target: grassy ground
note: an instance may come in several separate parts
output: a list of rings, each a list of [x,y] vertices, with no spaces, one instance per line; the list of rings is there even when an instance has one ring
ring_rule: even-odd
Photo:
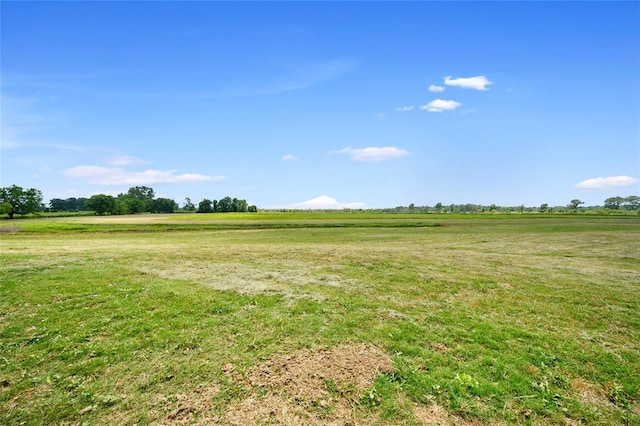
[[[226,411],[253,392],[251,384],[234,378],[230,370],[242,378],[250,368],[278,355],[305,348],[330,348],[347,342],[375,345],[391,358],[396,372],[380,376],[370,388],[352,398],[361,423],[419,424],[416,407],[441,407],[452,422],[547,424],[640,424],[640,217],[458,217],[410,215],[406,217],[336,215],[315,217],[294,214],[251,218],[195,215],[40,219],[11,221],[12,228],[0,236],[0,424],[123,424],[164,422],[184,395],[202,395],[202,389],[217,389],[206,396],[206,408],[194,409],[191,420],[223,419]]]

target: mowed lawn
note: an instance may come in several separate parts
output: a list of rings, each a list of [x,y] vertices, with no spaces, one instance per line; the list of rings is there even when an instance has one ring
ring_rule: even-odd
[[[2,220],[0,239],[0,424],[233,424],[242,410],[254,424],[285,424],[287,410],[310,424],[551,424],[640,424],[640,217],[557,216],[545,217],[478,215],[469,217],[366,215],[283,215],[244,218],[240,216],[152,216]],[[377,369],[371,382],[364,385],[308,373],[325,387],[318,393],[291,390],[291,383],[307,386],[311,379],[267,384],[252,378],[257,368],[274,368],[275,360],[288,360],[290,378],[304,356],[315,361],[330,353],[345,370],[356,369],[357,357],[347,363],[344,347],[388,357],[394,369]],[[278,398],[286,402],[281,412],[267,406]],[[248,415],[252,406],[268,409]],[[285,370],[268,370],[273,376]]]

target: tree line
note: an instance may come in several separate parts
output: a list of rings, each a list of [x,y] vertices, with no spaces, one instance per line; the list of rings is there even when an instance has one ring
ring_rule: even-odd
[[[200,202],[197,208],[187,197],[183,209],[172,199],[160,197],[156,198],[154,189],[146,186],[138,186],[130,188],[127,192],[113,196],[105,194],[97,194],[87,198],[70,198],[66,199],[54,198],[50,200],[48,207],[43,204],[42,192],[36,188],[25,189],[16,185],[0,188],[0,216],[5,214],[11,219],[17,214],[22,216],[42,212],[71,212],[92,211],[99,215],[118,215],[144,213],[172,213],[180,211],[207,213],[214,212],[257,212],[257,206],[248,204],[246,200],[227,196],[218,201],[205,199]]]
[[[92,211],[99,215],[118,215],[142,213],[172,213],[180,211],[202,213],[253,212],[259,211],[255,205],[249,205],[246,200],[227,196],[218,200],[205,198],[196,205],[187,197],[181,210],[174,200],[167,198],[156,198],[153,188],[142,186],[133,187],[115,197],[110,195],[99,194],[86,198],[51,199],[47,208],[42,202],[43,198],[41,190],[33,188],[25,189],[16,185],[0,188],[0,214],[13,218],[16,214],[21,216],[43,212],[71,212]],[[514,206],[508,207],[495,205],[463,204],[448,204],[438,203],[433,206],[417,206],[413,203],[408,206],[399,206],[394,208],[366,210],[371,211],[405,213],[484,213],[488,212],[505,213],[543,213],[588,212],[596,213],[627,212],[637,211],[640,215],[640,196],[632,195],[625,197],[618,196],[605,199],[603,206],[594,206],[584,207],[584,202],[578,199],[573,199],[565,206],[550,206],[546,202],[537,207]]]

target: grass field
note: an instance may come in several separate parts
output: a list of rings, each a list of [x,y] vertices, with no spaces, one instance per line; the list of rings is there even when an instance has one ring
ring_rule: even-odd
[[[640,424],[640,217],[482,215],[468,216],[276,213],[252,215],[158,215],[54,218],[2,221],[0,237],[0,424],[524,424]]]

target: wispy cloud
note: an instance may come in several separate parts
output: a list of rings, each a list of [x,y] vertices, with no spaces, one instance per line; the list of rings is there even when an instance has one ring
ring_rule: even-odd
[[[444,92],[446,88],[445,87],[431,84],[428,88],[429,91],[432,92]]]
[[[622,175],[624,176],[604,177],[599,177],[587,179],[576,184],[575,187],[579,189],[594,190],[610,189],[620,187],[624,187],[633,185],[638,182],[638,179],[633,177]]]
[[[347,147],[340,150],[333,152],[337,154],[348,154],[354,161],[367,162],[378,162],[390,160],[402,157],[410,154],[409,151],[395,147],[378,147],[356,148]]]
[[[412,105],[408,106],[402,107],[396,107],[396,111],[403,112],[407,112],[412,111],[415,107]]]
[[[298,158],[294,155],[290,154],[285,154],[287,155],[282,156],[282,160],[285,161],[290,161],[295,160]]]
[[[459,87],[484,91],[488,90],[487,86],[493,84],[493,82],[489,81],[487,77],[482,75],[480,76],[465,78],[453,78],[450,76],[444,77],[444,84],[448,86],[455,86]]]
[[[320,196],[303,202],[291,204],[285,207],[287,208],[296,209],[342,209],[346,208],[357,209],[362,209],[367,207],[366,203],[360,202],[344,203],[340,203],[335,199],[326,195],[322,195]]]
[[[450,100],[434,99],[436,100],[431,101],[425,105],[419,107],[421,110],[425,110],[429,112],[441,112],[455,109],[461,106],[462,104],[456,101]]]
[[[165,171],[149,169],[141,172],[129,171],[119,167],[85,166],[78,166],[65,170],[64,174],[69,177],[83,179],[92,184],[105,185],[144,185],[164,183],[183,183],[213,181],[220,181],[226,178],[223,176],[209,176],[201,174],[194,174],[190,173],[182,174],[176,174],[176,170],[169,170]]]

